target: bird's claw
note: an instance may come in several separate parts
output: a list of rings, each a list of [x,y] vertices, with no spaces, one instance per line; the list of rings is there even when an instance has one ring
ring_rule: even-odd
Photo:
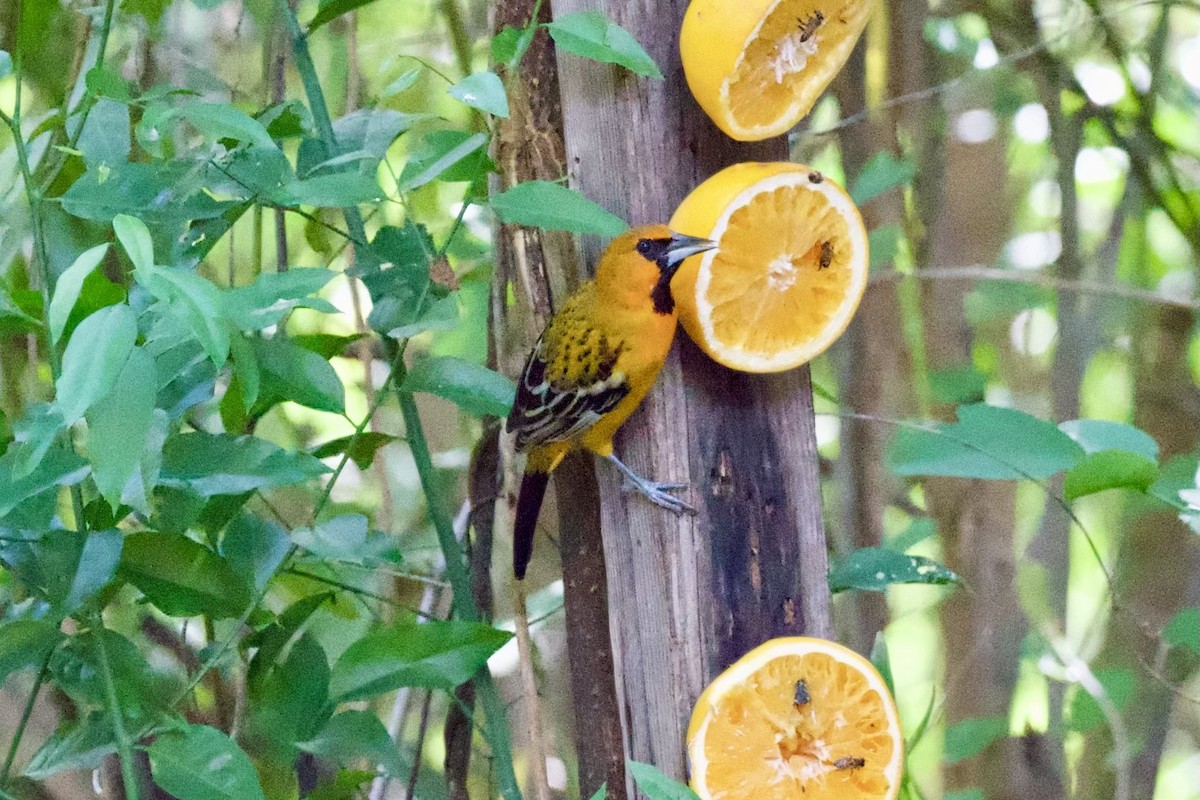
[[[635,491],[641,494],[650,501],[678,515],[688,514],[693,515],[697,513],[696,509],[668,492],[688,489],[690,485],[686,483],[661,483],[649,481],[642,483],[636,483],[632,481],[626,481],[623,488],[627,491]]]

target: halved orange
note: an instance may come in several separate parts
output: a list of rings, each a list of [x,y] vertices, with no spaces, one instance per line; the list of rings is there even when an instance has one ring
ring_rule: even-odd
[[[680,37],[681,60],[692,95],[719,128],[736,140],[760,140],[785,133],[806,115],[849,56],[870,15],[871,0],[692,0],[684,16]]]
[[[670,221],[671,229],[717,240],[720,247],[685,260],[671,283],[684,328],[709,356],[728,367],[749,372],[779,372],[803,364],[825,350],[847,327],[866,287],[869,268],[867,234],[857,207],[843,189],[807,166],[789,163],[744,163],[725,168],[698,186],[680,205]]]
[[[902,778],[903,740],[895,703],[882,677],[866,659],[833,641],[806,637],[777,638],[751,651],[714,680],[697,701],[687,735],[692,787],[703,800],[895,800]]]

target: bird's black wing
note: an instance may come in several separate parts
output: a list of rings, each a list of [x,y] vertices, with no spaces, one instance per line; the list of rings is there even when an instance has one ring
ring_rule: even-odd
[[[624,345],[613,345],[607,337],[595,330],[585,329],[566,335],[548,329],[533,348],[518,383],[516,398],[507,422],[507,429],[516,436],[515,447],[520,450],[552,442],[567,440],[583,432],[616,406],[631,391],[625,375],[615,367]]]

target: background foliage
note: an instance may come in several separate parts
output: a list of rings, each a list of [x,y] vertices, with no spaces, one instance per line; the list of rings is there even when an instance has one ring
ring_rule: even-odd
[[[553,548],[541,547],[529,601],[544,715],[531,721],[524,710],[503,567],[495,610],[470,585],[488,577],[465,560],[468,464],[487,417],[504,416],[513,384],[487,368],[491,213],[505,222],[611,236],[626,224],[558,182],[531,182],[488,197],[492,130],[510,112],[505,82],[533,36],[552,36],[561,58],[591,57],[651,81],[662,73],[629,34],[599,14],[582,14],[489,35],[485,2],[324,0],[292,7],[272,0],[24,1],[0,8],[0,378],[0,723],[7,735],[0,798],[88,797],[94,780],[113,796],[162,790],[180,798],[454,796],[456,778],[478,795],[515,797],[529,770],[528,729],[545,731],[550,788],[577,797],[563,627]],[[875,657],[894,682],[911,747],[906,791],[914,798],[1068,797],[1196,800],[1200,752],[1200,535],[1197,251],[1200,245],[1200,17],[1194,4],[1149,2],[927,3],[907,0],[882,6],[843,76],[792,140],[794,155],[849,185],[871,229],[873,281],[854,327],[814,368],[839,637]],[[685,791],[644,764],[633,775],[651,797],[682,797]],[[476,755],[468,771],[455,756],[464,719]]]

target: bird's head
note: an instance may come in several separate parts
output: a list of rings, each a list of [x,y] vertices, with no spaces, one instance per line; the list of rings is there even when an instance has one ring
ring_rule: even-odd
[[[680,234],[672,231],[665,225],[649,225],[629,230],[612,241],[602,257],[597,269],[597,282],[601,289],[630,299],[637,303],[651,302],[656,313],[669,314],[674,313],[674,299],[671,294],[670,283],[678,268],[687,257],[715,248],[718,244],[707,239]]]

